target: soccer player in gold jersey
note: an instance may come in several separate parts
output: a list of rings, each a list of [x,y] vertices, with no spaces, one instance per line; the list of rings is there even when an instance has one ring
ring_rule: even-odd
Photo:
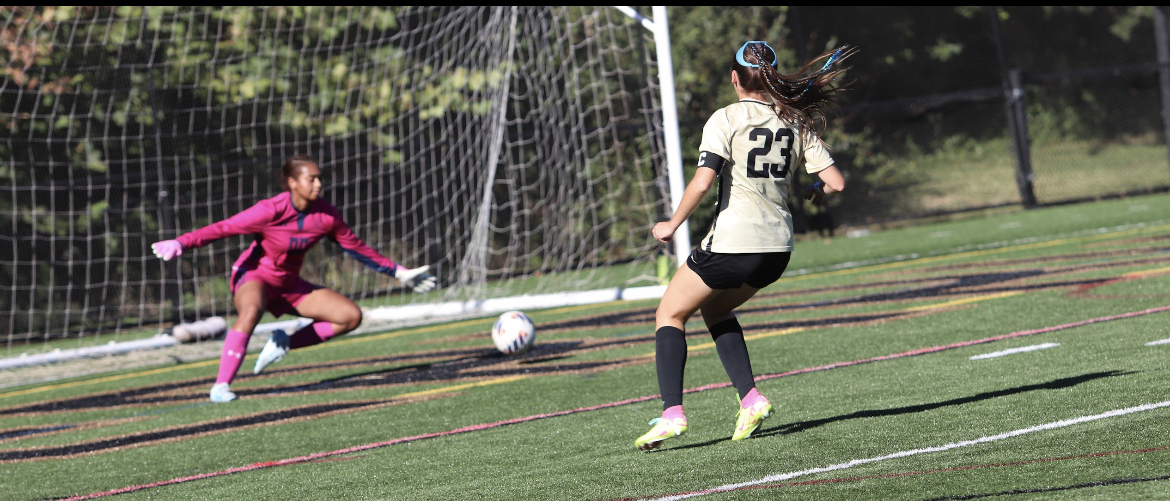
[[[730,81],[740,100],[713,113],[704,127],[698,168],[671,220],[658,223],[651,232],[658,241],[668,242],[718,179],[718,200],[710,230],[672,278],[656,312],[656,369],[664,410],[661,416],[652,421],[653,428],[635,441],[636,448],[647,450],[659,447],[664,440],[684,434],[688,428],[682,406],[683,374],[687,353],[684,328],[689,317],[699,310],[713,338],[719,357],[740,398],[741,407],[731,440],[740,440],[751,435],[772,411],[773,405],[756,390],[747,347],[734,310],[761,289],[780,279],[793,250],[792,217],[787,202],[789,180],[799,165],[820,179],[805,190],[805,197],[819,204],[824,195],[843,191],[846,182],[814,128],[822,122],[840,88],[833,83],[842,70],[838,65],[855,51],[845,47],[823,55],[789,76],[777,72],[777,55],[765,41],[750,41],[740,47],[731,66]],[[812,68],[823,60],[820,70]]]

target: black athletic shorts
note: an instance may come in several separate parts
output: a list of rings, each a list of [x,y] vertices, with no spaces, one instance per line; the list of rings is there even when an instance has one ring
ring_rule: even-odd
[[[687,260],[689,267],[712,289],[736,289],[745,284],[755,288],[764,288],[779,279],[789,263],[791,252],[781,252],[734,254],[714,253],[706,251],[701,248],[696,248]]]

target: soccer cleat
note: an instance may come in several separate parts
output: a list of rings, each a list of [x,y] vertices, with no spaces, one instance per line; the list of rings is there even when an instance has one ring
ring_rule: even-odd
[[[257,374],[261,373],[267,366],[283,359],[290,349],[290,345],[289,336],[282,330],[274,330],[270,336],[266,344],[258,356],[253,372]]]
[[[773,408],[772,404],[763,396],[759,396],[755,402],[748,408],[741,408],[738,413],[737,424],[731,440],[735,441],[744,439],[750,436],[772,412]]]
[[[217,383],[212,386],[210,393],[210,401],[216,403],[225,403],[237,399],[237,395],[233,392],[230,391],[228,383]]]
[[[654,425],[651,430],[636,440],[635,444],[638,449],[645,451],[651,450],[659,447],[665,439],[681,436],[688,431],[687,422],[685,416],[672,419],[655,418],[648,423]]]

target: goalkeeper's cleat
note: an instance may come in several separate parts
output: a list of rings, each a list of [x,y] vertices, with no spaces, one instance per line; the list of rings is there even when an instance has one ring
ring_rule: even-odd
[[[283,359],[290,349],[290,342],[289,337],[282,329],[273,331],[264,347],[257,358],[253,373],[258,374],[262,372],[267,366]]]
[[[217,383],[212,386],[210,393],[210,401],[216,403],[226,403],[234,400],[238,398],[236,394],[230,391],[228,383]]]
[[[747,408],[740,408],[738,415],[736,428],[731,440],[735,441],[744,439],[748,437],[759,428],[764,420],[772,413],[773,407],[771,403],[760,394],[753,403]]]
[[[636,440],[635,445],[639,450],[648,451],[660,447],[664,440],[684,435],[688,430],[687,421],[685,417],[677,417],[672,419],[660,418],[650,420],[649,424],[654,425],[651,430]]]

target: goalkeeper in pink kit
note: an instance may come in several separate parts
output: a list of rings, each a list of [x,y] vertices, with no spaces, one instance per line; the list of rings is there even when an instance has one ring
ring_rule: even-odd
[[[260,202],[230,218],[185,234],[175,239],[151,244],[155,254],[166,261],[178,256],[185,250],[203,246],[224,237],[249,234],[256,236],[256,240],[244,251],[232,268],[231,289],[238,316],[225,338],[217,379],[210,392],[211,402],[229,402],[237,397],[228,387],[241,365],[249,338],[265,310],[277,317],[289,313],[309,318],[315,322],[289,335],[280,330],[274,331],[257,359],[254,373],[259,373],[268,365],[282,359],[289,350],[314,345],[357,328],[362,321],[362,312],[354,302],[336,292],[301,279],[299,274],[306,252],[323,238],[334,239],[348,254],[372,269],[394,277],[418,293],[431,291],[437,284],[437,277],[427,272],[429,266],[408,269],[383,256],[356,237],[335,207],[319,197],[321,189],[320,167],[312,157],[297,154],[283,164],[280,174],[285,192]]]

